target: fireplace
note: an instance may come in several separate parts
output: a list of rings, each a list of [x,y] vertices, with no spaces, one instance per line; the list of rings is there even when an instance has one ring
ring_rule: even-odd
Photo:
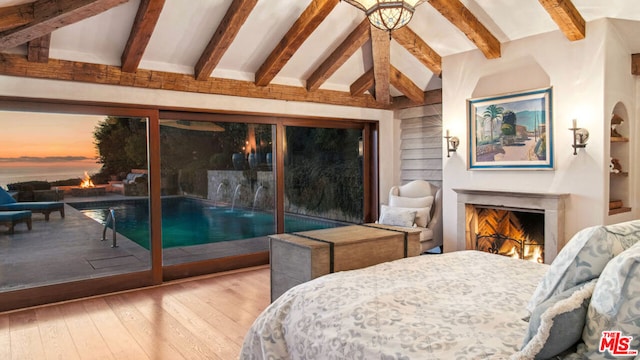
[[[523,211],[519,209],[514,209],[473,205],[466,205],[467,222],[472,230],[472,235],[476,235],[473,248],[478,250],[540,263],[544,263],[544,212],[537,210],[531,210]]]
[[[565,201],[569,195],[554,193],[532,193],[505,191],[468,189],[453,189],[457,194],[457,249],[478,249],[515,257],[517,252],[518,257],[546,263],[551,263],[565,243],[564,230],[564,215]],[[489,224],[481,224],[478,228],[478,220],[486,221],[478,217],[478,213],[496,215],[498,219],[488,220]],[[509,228],[506,234],[502,231],[487,232],[486,229],[494,229],[503,230]],[[536,252],[540,253],[542,258],[538,260]]]

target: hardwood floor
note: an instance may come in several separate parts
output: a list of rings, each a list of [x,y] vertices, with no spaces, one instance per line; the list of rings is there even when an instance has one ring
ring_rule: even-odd
[[[257,316],[269,303],[269,266],[253,268],[177,281],[154,287],[14,311],[0,314],[0,359],[172,359],[237,359],[245,334]]]

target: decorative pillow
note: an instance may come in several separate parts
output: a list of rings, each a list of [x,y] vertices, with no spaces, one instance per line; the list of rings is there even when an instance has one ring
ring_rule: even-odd
[[[414,222],[415,226],[422,227],[426,227],[430,220],[430,207],[420,208],[410,208],[390,206],[385,205],[381,205],[381,210],[384,206],[384,208],[391,208],[399,210],[414,211],[416,212],[416,214]]]
[[[513,355],[511,359],[548,359],[561,353],[576,344],[581,338],[585,323],[585,319],[589,302],[596,285],[597,278],[585,284],[574,287],[552,297],[538,305],[534,310],[529,321],[529,327],[521,351]]]
[[[434,196],[416,197],[418,198],[409,197],[405,197],[393,195],[390,195],[389,206],[395,207],[414,208],[418,208],[431,207],[434,200]]]
[[[587,228],[580,231],[565,245],[551,265],[545,276],[539,284],[526,308],[531,312],[535,306],[553,295],[592,279],[598,277],[609,261],[616,256],[640,241],[640,219],[606,226],[596,226]]]
[[[606,226],[605,228],[614,245],[618,245],[613,250],[618,254],[627,249],[631,248],[636,243],[640,242],[640,219]]]
[[[414,224],[416,216],[417,211],[414,209],[408,209],[396,208],[384,205],[381,205],[381,214],[379,220],[380,224],[396,226],[410,227]]]
[[[622,349],[614,348],[599,352],[601,339],[604,331],[619,332],[619,336],[629,341],[627,350],[640,352],[640,243],[636,243],[632,247],[618,255],[608,263],[598,279],[587,313],[585,326],[582,336],[584,343],[577,351],[588,358],[615,358],[611,351]],[[612,342],[611,346],[623,344]]]
[[[554,260],[541,281],[538,285],[527,305],[527,309],[530,313],[540,304],[554,295],[598,277],[609,261],[615,256],[613,238],[607,236],[607,232],[604,226],[596,226],[586,228],[578,232],[562,249]]]

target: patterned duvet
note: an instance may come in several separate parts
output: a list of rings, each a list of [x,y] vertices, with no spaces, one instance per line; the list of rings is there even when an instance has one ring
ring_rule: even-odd
[[[505,359],[520,348],[528,323],[521,319],[527,315],[525,305],[549,266],[476,251],[460,251],[446,254],[412,257],[357,270],[330,274],[295,287],[284,294],[268,307],[257,319],[246,336],[240,358],[251,359]]]

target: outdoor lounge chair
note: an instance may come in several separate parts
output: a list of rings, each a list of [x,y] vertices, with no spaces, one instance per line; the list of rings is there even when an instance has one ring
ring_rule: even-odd
[[[34,213],[42,213],[45,217],[45,221],[48,221],[50,213],[54,211],[59,211],[63,219],[64,217],[64,202],[27,202],[29,201],[22,202],[18,202],[7,192],[4,189],[0,188],[0,211],[14,211],[29,210]]]
[[[14,233],[14,229],[16,224],[23,222],[27,224],[28,230],[32,230],[32,212],[27,210],[20,211],[0,211],[0,225],[4,225],[9,228],[8,232],[12,234]]]

